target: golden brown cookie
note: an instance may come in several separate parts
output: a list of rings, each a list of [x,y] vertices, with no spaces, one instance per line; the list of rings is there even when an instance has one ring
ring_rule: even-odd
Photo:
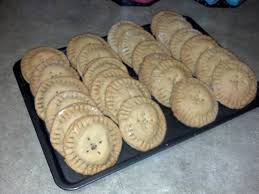
[[[73,122],[82,117],[85,116],[102,115],[101,111],[97,108],[94,106],[88,104],[82,103],[75,103],[60,110],[55,117],[52,127],[50,131],[50,141],[53,147],[63,156],[64,156],[63,143],[64,137],[66,133],[69,128],[73,123]]]
[[[92,99],[95,101],[98,107],[104,114],[109,116],[112,117],[107,111],[107,109],[105,105],[105,100],[106,90],[109,84],[114,80],[120,78],[125,78],[130,76],[124,71],[120,69],[110,69],[102,72],[98,73],[96,77],[92,83],[92,86],[90,91]]]
[[[122,145],[122,140],[119,128],[114,124],[111,120],[104,116],[87,116],[80,119],[76,120],[65,136],[64,143],[65,161],[72,169],[81,174],[88,175],[92,175],[104,170],[114,165],[118,160]]]
[[[167,107],[171,107],[171,95],[174,88],[177,83],[183,79],[191,78],[192,76],[191,71],[182,63],[174,59],[169,59],[167,60],[161,61],[160,65],[156,66],[153,70],[151,76],[150,82],[151,88],[151,94],[162,104]]]
[[[130,21],[120,21],[112,26],[109,31],[108,34],[107,40],[112,49],[117,53],[118,53],[118,42],[124,32],[128,31],[128,30],[133,28],[136,29],[143,29],[142,27]]]
[[[121,36],[118,43],[118,53],[119,55],[126,64],[132,67],[132,58],[133,52],[137,44],[142,41],[147,40],[154,40],[154,37],[149,33],[141,29],[133,28],[126,31],[121,35]]]
[[[234,60],[238,60],[236,56],[235,56],[227,50],[223,48],[219,47],[213,47],[215,48],[208,49],[203,52],[199,58],[196,65],[196,77],[200,80],[207,84],[209,86],[211,85],[212,77],[213,72],[215,68],[221,61],[225,60],[229,60],[233,59]]]
[[[71,105],[75,103],[83,103],[88,104],[92,106],[96,106],[96,105],[92,99],[87,95],[86,94],[79,91],[64,91],[53,97],[49,103],[48,102],[47,108],[45,114],[45,124],[48,130],[49,131],[50,131],[54,120],[56,115],[59,111],[67,106]]]
[[[162,44],[155,40],[145,40],[141,42],[135,47],[135,48],[133,52],[132,59],[132,65],[134,69],[135,72],[138,73],[140,66],[146,56],[150,54],[158,53],[162,53],[166,54],[170,56],[170,51],[162,45]]]
[[[187,40],[197,35],[198,35],[202,34],[198,31],[193,29],[188,28],[184,28],[175,32],[174,36],[171,37],[169,45],[170,50],[172,55],[175,59],[180,60],[180,56],[182,47]]]
[[[118,56],[110,47],[101,45],[99,44],[90,44],[92,45],[87,45],[84,47],[82,49],[77,59],[77,71],[79,72],[80,76],[83,76],[83,70],[88,66],[91,61],[98,58],[109,57],[114,58],[120,60],[120,59]]]
[[[192,28],[191,24],[184,20],[178,18],[168,22],[167,20],[161,20],[157,27],[157,32],[155,35],[157,39],[158,40],[162,43],[168,48],[170,48],[170,44],[169,46],[170,40],[178,30],[183,29],[192,29]]]
[[[140,82],[144,84],[149,90],[150,92],[151,88],[150,81],[152,72],[155,67],[159,65],[162,60],[171,59],[171,57],[165,54],[155,53],[157,54],[151,54],[145,57],[143,62],[140,66],[138,77],[139,77]]]
[[[229,108],[236,109],[240,109],[244,107],[248,104],[255,98],[257,90],[257,83],[255,74],[247,65],[240,61],[236,60],[226,60],[220,62],[216,67],[213,73],[213,76],[211,84],[214,94],[219,102]]]
[[[208,86],[202,82],[197,79],[193,78],[184,79],[176,84],[173,91],[172,96],[172,104],[171,108],[175,117],[180,121],[186,125],[191,127],[195,127],[199,128],[213,122],[216,118],[218,110],[218,104],[212,92]]]
[[[89,33],[85,33],[83,34],[77,35],[72,38],[69,42],[67,48],[67,54],[68,58],[70,61],[73,67],[75,68],[77,67],[76,64],[77,58],[80,52],[85,45],[92,44],[97,44],[106,46],[107,44],[102,38],[95,34]]]
[[[196,69],[196,64],[200,56],[205,50],[218,46],[215,40],[214,41],[211,37],[204,35],[197,35],[187,40],[182,47],[181,52],[181,61],[187,65],[194,75],[195,75]]]
[[[105,70],[118,68],[128,73],[126,66],[120,61],[114,58],[104,57],[106,58],[99,58],[94,60],[88,64],[88,69],[87,67],[83,74],[83,81],[88,88],[91,88],[92,82],[95,78],[97,74]]]
[[[177,18],[177,19],[181,19],[185,20],[184,19],[182,16],[175,12],[170,10],[171,11],[167,10],[163,10],[165,11],[161,11],[155,14],[152,18],[151,29],[153,35],[154,33],[154,36],[157,32],[157,28],[161,20],[173,20]]]
[[[133,148],[144,152],[154,148],[160,145],[164,139],[167,130],[165,116],[160,108],[155,102],[148,98],[142,97],[133,97],[123,102],[120,108],[118,115],[119,122],[119,126],[123,139]]]
[[[35,108],[37,113],[40,118],[44,120],[45,118],[45,112],[48,104],[53,97],[58,94],[65,91],[79,91],[89,95],[89,93],[87,89],[84,84],[80,81],[74,78],[66,77],[57,77],[59,78],[55,78],[44,81],[40,86],[37,93],[35,97]]]
[[[109,83],[109,84],[106,90],[105,97],[105,106],[115,122],[118,121],[117,114],[119,110],[122,103],[129,98],[140,96],[148,98],[151,98],[148,89],[142,84],[138,81],[131,78],[119,78]]]
[[[63,65],[63,64],[52,62],[54,63],[43,63],[38,65],[33,72],[32,75],[30,82],[30,88],[33,95],[34,96],[35,96],[40,85],[43,81],[57,77],[72,77],[76,79],[79,79],[79,75],[78,74],[73,68],[66,66]]]
[[[33,72],[38,65],[42,63],[49,63],[49,61],[61,61],[65,66],[69,66],[70,65],[68,60],[64,54],[60,51],[56,49],[47,47],[39,47],[30,50],[26,52],[21,61],[21,71],[24,79],[29,83],[30,83],[31,76]]]

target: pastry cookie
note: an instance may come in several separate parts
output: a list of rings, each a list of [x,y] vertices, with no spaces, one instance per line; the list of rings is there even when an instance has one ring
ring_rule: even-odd
[[[145,40],[154,40],[154,37],[149,33],[141,29],[132,28],[127,31],[124,32],[120,38],[118,44],[118,53],[124,62],[128,65],[132,67],[132,58],[133,52],[137,44]]]
[[[101,45],[106,46],[107,44],[102,38],[97,35],[90,33],[86,33],[78,35],[77,35],[72,38],[69,42],[67,48],[67,55],[73,67],[75,68],[77,67],[76,64],[77,58],[80,52],[83,48],[85,46],[91,44],[97,44]]]
[[[172,104],[171,108],[175,117],[187,126],[199,128],[213,122],[216,118],[218,110],[218,104],[212,92],[207,85],[196,79],[192,78],[187,78],[189,79],[184,79],[176,84],[173,91],[172,96]]]
[[[174,36],[171,37],[169,45],[170,50],[172,55],[175,59],[180,60],[180,56],[182,47],[187,40],[197,35],[198,35],[202,34],[198,31],[193,29],[188,28],[184,28],[175,32]]]
[[[114,58],[111,58],[107,57],[105,58],[99,58],[94,60],[88,64],[88,68],[84,71],[83,76],[83,81],[89,89],[90,87],[91,89],[92,82],[98,74],[99,73],[105,70],[118,68],[128,73],[126,66],[120,61]]]
[[[68,60],[64,54],[64,53],[56,49],[47,47],[40,47],[29,50],[25,55],[24,55],[21,61],[21,71],[24,78],[29,84],[33,72],[38,65],[44,63],[52,63],[55,61],[62,61],[59,63],[63,63],[65,66],[69,66],[70,65]]]
[[[214,71],[211,85],[213,89],[213,92],[219,102],[229,108],[236,109],[240,109],[244,107],[248,104],[255,98],[257,89],[257,83],[255,73],[245,64],[239,61],[235,60],[229,60],[225,61],[221,61],[216,67]]]
[[[223,48],[219,47],[213,47],[215,48],[208,49],[202,53],[197,62],[196,67],[196,77],[200,80],[207,84],[209,87],[211,84],[213,72],[215,68],[221,61],[230,60],[238,60],[236,56],[235,56],[227,50]]]
[[[117,53],[118,53],[118,42],[124,32],[128,31],[130,29],[143,29],[142,27],[130,21],[120,21],[112,26],[109,31],[108,34],[107,40],[112,49]]]
[[[143,85],[138,81],[131,78],[118,78],[111,82],[108,86],[106,90],[105,99],[105,105],[107,109],[107,111],[111,114],[113,119],[115,119],[116,122],[117,120],[117,114],[119,110],[122,103],[126,100],[130,98],[140,96],[148,98],[151,98],[149,92],[144,85]]]
[[[62,109],[66,107],[75,103],[84,103],[92,106],[96,106],[93,100],[87,95],[86,94],[79,91],[64,91],[53,97],[49,103],[48,102],[47,108],[45,114],[45,124],[49,132],[50,132],[51,128],[52,128],[53,122],[58,112]]]
[[[110,69],[99,73],[94,80],[90,91],[92,99],[95,101],[99,109],[103,111],[103,113],[111,117],[112,117],[107,111],[107,109],[105,103],[106,90],[109,84],[116,79],[121,78],[125,78],[130,76],[127,73],[120,69]]]
[[[119,128],[112,121],[106,117],[102,116],[87,116],[82,118],[75,121],[73,125],[66,134],[64,141],[65,162],[69,165],[72,169],[81,174],[88,175],[92,175],[104,170],[114,165],[118,160],[122,145],[122,140]]]
[[[120,129],[123,139],[132,147],[140,151],[147,151],[156,147],[160,145],[164,139],[167,130],[165,117],[162,111],[158,105],[150,99],[142,97],[135,97],[127,100],[123,103],[118,114],[119,124]]]
[[[53,64],[42,63],[37,66],[33,72],[32,75],[30,83],[30,88],[33,95],[35,96],[40,85],[43,81],[57,77],[72,77],[76,79],[79,79],[79,76],[76,71],[72,68],[59,63],[51,63]]]
[[[158,40],[162,43],[168,48],[171,46],[169,46],[170,40],[178,30],[183,29],[192,29],[192,28],[191,24],[184,20],[180,19],[175,19],[169,22],[166,20],[161,20],[159,24],[158,24],[156,36],[157,40]]]
[[[64,156],[63,143],[64,137],[67,131],[73,122],[81,117],[85,116],[98,115],[102,115],[102,114],[99,109],[94,106],[88,104],[80,103],[76,103],[66,107],[58,112],[53,123],[50,133],[50,141],[53,147],[63,156]]]
[[[187,65],[194,75],[195,75],[196,69],[196,64],[201,54],[206,50],[217,46],[217,42],[210,37],[205,35],[197,35],[187,40],[184,44],[181,50],[181,61]]]
[[[151,54],[145,57],[143,62],[140,67],[138,77],[139,75],[139,80],[150,90],[151,90],[151,86],[150,82],[151,76],[153,70],[156,66],[160,65],[161,61],[168,59],[171,59],[171,57],[165,54],[155,53],[157,54]]]
[[[132,59],[132,65],[136,73],[138,73],[140,66],[142,63],[145,57],[146,56],[150,54],[158,53],[162,53],[166,54],[170,56],[170,51],[162,45],[162,44],[155,40],[146,40],[141,42],[135,47],[135,48],[133,52]]]
[[[84,93],[88,95],[89,93],[87,89],[82,82],[74,78],[66,77],[57,77],[59,78],[55,78],[44,81],[40,86],[37,93],[35,97],[35,105],[36,111],[39,117],[44,120],[45,118],[45,112],[48,104],[53,97],[62,92],[71,90],[74,91],[79,91]]]
[[[109,57],[114,58],[120,60],[120,59],[114,51],[109,48],[109,47],[98,44],[90,44],[92,45],[87,45],[84,47],[82,49],[77,59],[77,69],[81,77],[83,74],[84,69],[88,67],[89,63],[93,60],[98,58]]]
[[[172,92],[176,84],[183,79],[191,78],[192,76],[191,72],[185,65],[178,61],[174,59],[169,59],[171,60],[165,60],[161,62],[159,66],[156,66],[152,72],[150,80],[151,82],[151,92],[154,97],[162,104],[167,107],[171,107],[171,98]]]

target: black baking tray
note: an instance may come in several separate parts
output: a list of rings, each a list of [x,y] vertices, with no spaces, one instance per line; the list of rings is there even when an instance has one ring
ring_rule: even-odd
[[[75,172],[66,165],[61,155],[52,148],[47,130],[43,121],[37,116],[34,105],[34,98],[31,93],[29,86],[22,76],[20,66],[20,60],[14,64],[13,71],[20,89],[22,95],[30,116],[49,167],[55,182],[60,188],[67,190],[73,190],[78,189],[97,180],[115,172],[152,155],[168,148],[196,135],[219,125],[251,110],[259,106],[259,96],[258,91],[255,100],[241,110],[233,110],[220,105],[218,115],[214,122],[202,128],[191,128],[184,125],[176,119],[170,109],[159,104],[166,118],[168,129],[163,143],[158,147],[147,152],[140,152],[130,147],[124,142],[122,148],[120,156],[116,165],[106,170],[91,176],[84,176]],[[207,34],[194,20],[189,17],[185,18],[192,24],[194,28],[205,34]],[[132,77],[137,78],[137,77],[133,70],[128,67],[129,72]],[[144,25],[145,30],[150,31],[150,25]],[[66,47],[58,49],[65,52]]]

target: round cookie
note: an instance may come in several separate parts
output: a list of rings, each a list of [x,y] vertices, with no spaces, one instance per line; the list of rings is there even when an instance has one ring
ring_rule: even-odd
[[[98,115],[102,115],[102,114],[99,109],[94,106],[88,104],[80,103],[76,103],[71,105],[64,108],[58,112],[53,122],[52,129],[51,127],[50,134],[50,141],[53,147],[63,156],[64,156],[63,143],[64,137],[66,133],[69,128],[73,123],[75,121],[80,118],[84,116]]]
[[[215,68],[220,62],[225,60],[229,60],[233,59],[234,60],[238,60],[236,56],[235,56],[227,50],[223,48],[219,47],[213,47],[215,48],[208,49],[203,52],[199,58],[196,65],[196,77],[200,80],[207,84],[209,87],[211,84],[213,72]]]
[[[155,102],[150,99],[143,97],[136,97],[126,100],[121,106],[118,114],[119,126],[123,139],[127,142],[127,144],[136,149],[144,152],[154,148],[160,145],[164,139],[167,130],[165,117],[161,109]]]
[[[155,40],[145,40],[141,42],[135,47],[135,48],[133,52],[132,59],[132,65],[134,69],[135,72],[138,73],[140,66],[146,56],[150,54],[158,53],[162,53],[166,54],[170,56],[170,51],[162,45],[162,44]]]
[[[99,73],[96,77],[92,83],[92,86],[90,91],[92,99],[94,99],[98,107],[104,114],[110,116],[113,120],[114,118],[109,113],[107,110],[105,103],[106,90],[109,84],[114,80],[120,78],[125,78],[130,76],[127,73],[120,69],[110,69]]]
[[[87,116],[80,119],[76,120],[72,126],[67,132],[65,136],[64,143],[65,161],[72,169],[81,174],[88,175],[92,175],[104,170],[114,165],[118,160],[122,145],[122,140],[119,128],[114,124],[111,120],[104,116]]]
[[[170,40],[178,30],[183,29],[192,29],[192,28],[191,24],[184,20],[180,19],[175,19],[173,20],[168,22],[167,20],[161,20],[159,24],[158,23],[157,31],[156,35],[155,35],[157,39],[158,40],[162,43],[168,48],[170,48],[170,44],[169,46]]]
[[[76,71],[72,68],[59,63],[52,63],[50,64],[46,63],[42,63],[37,66],[33,72],[32,75],[30,83],[30,88],[33,95],[34,96],[35,96],[40,85],[43,81],[57,77],[72,77],[76,79],[79,79],[79,76]]]
[[[143,85],[138,81],[131,78],[119,78],[109,83],[109,84],[106,90],[105,99],[105,108],[106,106],[108,112],[113,116],[111,117],[117,121],[117,114],[119,110],[122,103],[129,98],[140,96],[148,98],[151,98],[149,92],[144,85]]]
[[[197,35],[198,35],[202,34],[198,31],[193,29],[186,28],[184,28],[175,32],[174,36],[170,39],[169,47],[172,55],[175,59],[180,60],[180,56],[182,47],[187,40]]]
[[[72,38],[69,42],[67,48],[67,54],[68,58],[70,61],[73,67],[75,68],[77,67],[76,64],[77,58],[80,52],[83,48],[85,46],[89,44],[97,44],[106,46],[107,44],[102,38],[97,35],[90,33],[85,33],[83,34],[77,35]]]
[[[112,49],[117,53],[118,53],[118,42],[124,32],[128,31],[128,30],[133,28],[134,29],[143,29],[142,27],[130,21],[121,21],[113,25],[110,29],[108,33],[107,40]]]
[[[64,91],[53,97],[49,103],[48,102],[47,108],[45,114],[45,124],[49,132],[51,130],[53,122],[57,113],[62,109],[72,104],[77,103],[83,103],[88,104],[93,106],[97,106],[96,105],[92,99],[87,95],[86,94],[79,91]]]
[[[128,73],[126,66],[120,61],[114,58],[104,57],[106,58],[99,58],[94,60],[88,64],[88,69],[87,67],[83,74],[83,81],[89,89],[90,88],[91,88],[92,83],[95,78],[97,74],[105,70],[118,68]]]
[[[74,78],[66,77],[59,77],[57,78],[50,79],[45,81],[41,84],[35,97],[35,108],[37,113],[40,118],[44,120],[45,118],[45,112],[48,104],[53,97],[62,92],[71,90],[74,91],[79,91],[85,93],[86,95],[90,95],[87,89],[84,84],[80,81]]]
[[[47,63],[55,61],[61,61],[65,66],[69,66],[70,65],[68,60],[64,54],[64,53],[56,49],[47,47],[39,47],[30,50],[26,52],[21,61],[21,71],[24,79],[29,83],[30,83],[31,76],[34,70],[39,64],[43,63]]]
[[[196,64],[200,56],[205,50],[218,46],[215,40],[214,41],[211,37],[204,35],[197,35],[187,40],[182,47],[181,52],[181,61],[186,64],[188,68],[192,71],[193,75],[195,75],[196,69]]]
[[[121,36],[118,43],[118,53],[119,55],[125,63],[131,67],[132,67],[132,58],[133,52],[137,44],[142,41],[147,40],[154,40],[154,38],[151,34],[147,32],[142,29],[133,28],[126,31],[121,35]]]
[[[77,59],[77,71],[79,72],[80,76],[83,76],[83,71],[88,65],[91,61],[98,58],[109,57],[114,58],[120,60],[120,59],[114,51],[109,48],[109,47],[98,44],[90,44],[92,45],[87,45],[84,47],[82,49]]]
[[[191,78],[192,76],[191,71],[182,63],[174,59],[169,59],[171,60],[167,60],[161,61],[160,65],[156,66],[152,72],[150,79],[151,84],[151,94],[162,104],[167,107],[171,107],[171,98],[172,92],[176,84],[183,79]]]
[[[257,90],[257,85],[256,76],[254,72],[245,64],[240,61],[234,60],[226,60],[220,62],[216,67],[214,71],[211,85],[213,90],[213,92],[219,102],[229,108],[234,109],[240,109],[244,107],[248,104],[255,98]]]
[[[208,86],[202,82],[197,79],[193,78],[184,79],[176,84],[173,91],[172,96],[171,102],[172,102],[171,108],[175,117],[180,121],[186,125],[192,127],[200,128],[214,121],[216,118],[218,111],[218,104],[212,92]]]
[[[165,54],[155,53],[157,54],[151,54],[145,57],[143,62],[140,67],[138,76],[141,83],[143,83],[147,88],[150,92],[151,88],[150,81],[152,72],[154,68],[160,64],[162,60],[171,59],[171,57]]]

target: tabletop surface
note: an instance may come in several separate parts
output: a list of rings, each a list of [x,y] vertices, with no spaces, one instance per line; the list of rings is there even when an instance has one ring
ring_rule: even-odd
[[[259,1],[251,0],[244,3],[241,7],[233,9],[213,9],[204,7],[192,0],[162,0],[150,7],[121,7],[109,0],[61,1],[50,1],[30,0],[24,1],[0,0],[0,127],[0,193],[67,193],[55,185],[27,111],[12,71],[13,65],[28,49],[39,46],[48,46],[56,48],[65,46],[71,37],[82,32],[94,32],[101,36],[106,35],[111,25],[120,20],[131,20],[141,25],[150,23],[152,15],[160,10],[171,9],[191,17],[198,23],[222,45],[232,51],[251,66],[259,79],[259,57],[258,52],[259,38],[258,34],[259,30]],[[259,193],[259,110],[258,108],[237,118],[142,161],[137,163],[72,193],[108,193],[112,194],[143,193],[253,193]]]

